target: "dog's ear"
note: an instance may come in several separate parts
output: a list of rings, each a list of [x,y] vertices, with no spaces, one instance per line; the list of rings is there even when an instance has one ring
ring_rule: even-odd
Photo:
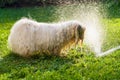
[[[83,41],[84,37],[85,28],[80,25],[78,25],[76,26],[75,37],[75,43],[77,44],[79,41],[80,39],[80,45],[82,46]]]
[[[79,36],[80,36],[79,30],[81,29],[78,24],[75,29],[75,44],[78,44],[79,40]]]

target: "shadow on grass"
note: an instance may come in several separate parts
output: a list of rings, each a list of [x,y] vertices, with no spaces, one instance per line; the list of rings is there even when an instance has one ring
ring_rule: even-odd
[[[15,77],[17,73],[22,72],[20,73],[24,72],[25,73],[29,71],[30,72],[36,73],[34,72],[38,71],[43,72],[43,73],[47,71],[56,71],[62,67],[60,66],[66,66],[66,68],[71,66],[69,65],[72,65],[73,59],[68,58],[66,57],[50,56],[45,56],[47,55],[42,56],[36,55],[38,56],[34,56],[30,58],[24,58],[12,53],[9,53],[7,56],[3,57],[4,58],[0,60],[0,74],[8,73],[9,74],[14,74]]]

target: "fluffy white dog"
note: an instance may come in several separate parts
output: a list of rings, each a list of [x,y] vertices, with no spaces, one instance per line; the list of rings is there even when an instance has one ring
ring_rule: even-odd
[[[44,53],[49,55],[53,54],[54,55],[60,55],[62,49],[68,45],[69,44],[78,44],[78,41],[81,41],[81,45],[82,43],[84,38],[84,34],[85,28],[83,26],[82,27],[78,21],[70,21],[59,23],[50,24],[48,23],[41,23],[25,18],[18,20],[13,26],[10,33],[8,40],[9,46],[13,52],[22,56],[26,57],[34,55],[37,53],[41,54]]]

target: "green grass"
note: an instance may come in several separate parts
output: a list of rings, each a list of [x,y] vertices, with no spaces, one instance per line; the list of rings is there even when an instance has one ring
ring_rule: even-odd
[[[12,26],[16,21],[22,17],[31,17],[36,20],[38,21],[45,22],[55,22],[59,20],[59,19],[57,16],[57,14],[54,14],[57,8],[58,7],[51,6],[49,7],[44,7],[26,8],[4,9],[0,9],[0,80],[119,80],[120,78],[120,57],[119,59],[120,54],[120,50],[116,51],[112,54],[105,57],[100,58],[96,58],[92,52],[87,53],[85,52],[81,53],[78,51],[74,49],[69,51],[69,54],[65,58],[53,56],[35,56],[31,58],[24,58],[11,53],[7,45],[7,40]],[[106,33],[107,35],[103,45],[103,50],[106,50],[120,44],[120,19],[119,17],[115,17],[114,19],[114,14],[111,18],[107,18],[102,21],[105,26]]]

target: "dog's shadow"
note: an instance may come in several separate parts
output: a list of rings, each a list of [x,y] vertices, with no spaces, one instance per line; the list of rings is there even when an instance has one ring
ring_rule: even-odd
[[[15,70],[19,72],[20,71],[23,69],[27,68],[27,70],[31,70],[32,72],[39,71],[41,72],[50,71],[60,70],[62,66],[66,66],[66,68],[71,66],[73,62],[73,59],[69,57],[65,57],[53,56],[42,55],[42,56],[37,55],[30,58],[24,58],[12,53],[10,53],[4,57],[2,58],[4,59],[0,59],[0,74],[8,73],[12,73],[13,70]]]

